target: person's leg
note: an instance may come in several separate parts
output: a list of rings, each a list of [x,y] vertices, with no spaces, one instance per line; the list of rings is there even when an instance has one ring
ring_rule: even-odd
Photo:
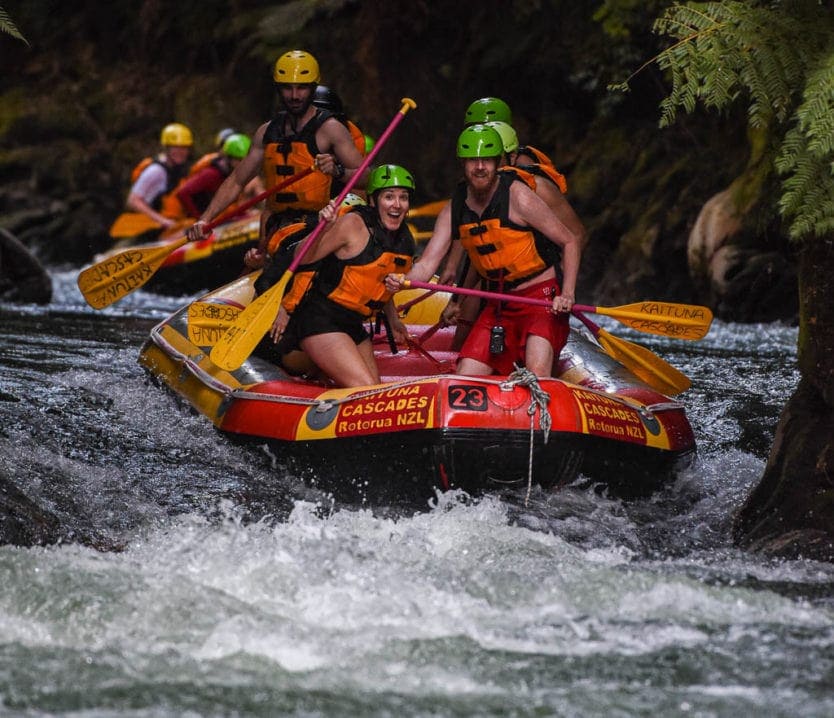
[[[298,350],[292,350],[281,356],[280,361],[280,365],[290,374],[294,376],[303,376],[309,378],[315,378],[319,373],[319,368],[312,360],[306,352]]]
[[[313,362],[338,385],[344,387],[359,386],[378,383],[378,374],[370,370],[365,358],[355,343],[347,334],[340,332],[323,333],[307,337],[301,341],[301,346]]]
[[[491,366],[482,362],[469,358],[461,358],[458,363],[456,371],[457,374],[469,376],[490,375],[493,373]]]
[[[374,378],[374,381],[368,383],[380,383],[380,378],[378,368],[374,354],[373,343],[371,339],[369,338],[357,345],[357,349],[364,361],[368,370]]]
[[[533,334],[529,334],[526,339],[525,352],[525,367],[535,374],[538,377],[550,377],[551,375],[554,357],[554,351],[552,345],[547,339]]]

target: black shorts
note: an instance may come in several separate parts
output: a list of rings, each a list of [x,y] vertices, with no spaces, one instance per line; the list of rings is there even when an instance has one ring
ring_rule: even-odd
[[[365,317],[334,302],[313,291],[307,294],[291,317],[287,327],[277,347],[279,353],[283,354],[300,347],[301,341],[308,337],[321,334],[337,332],[347,334],[357,345],[368,339],[370,335],[365,327]]]

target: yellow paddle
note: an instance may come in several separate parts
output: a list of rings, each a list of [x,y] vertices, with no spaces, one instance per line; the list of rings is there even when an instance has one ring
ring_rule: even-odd
[[[611,316],[623,324],[640,332],[688,340],[698,340],[703,338],[708,332],[714,316],[710,309],[704,306],[655,301],[643,301],[611,308],[582,305],[574,305],[574,310]]]
[[[188,306],[188,339],[194,344],[201,347],[214,345],[238,318],[242,310],[239,306],[201,301],[195,301]]]
[[[148,231],[161,228],[161,225],[144,213],[138,212],[124,212],[116,218],[109,231],[110,238],[118,239],[138,236]]]
[[[572,313],[587,326],[607,354],[622,364],[647,385],[668,396],[674,396],[687,390],[691,384],[690,379],[677,369],[643,346],[616,337],[594,323],[574,307]]]
[[[408,214],[408,218],[429,216],[437,216],[442,209],[449,201],[448,199],[431,202],[409,210]]]
[[[187,236],[183,236],[174,242],[157,243],[125,249],[112,255],[80,272],[77,279],[78,286],[87,303],[94,309],[102,309],[119,300],[145,284],[173,251],[188,242]]]
[[[226,333],[214,346],[211,352],[211,361],[220,368],[232,371],[240,367],[261,340],[272,324],[278,312],[278,306],[283,293],[283,283],[279,282],[261,295],[246,308]],[[353,188],[389,137],[409,110],[416,107],[416,103],[410,98],[403,98],[400,109],[334,201],[338,207],[344,198]],[[292,262],[282,278],[291,277],[309,249],[322,233],[326,225],[325,219],[320,221],[297,251]]]
[[[712,313],[707,307],[666,302],[652,301],[645,301],[617,307],[604,307],[575,304],[573,308],[575,311],[601,314],[613,317],[622,323],[638,331],[681,339],[696,340],[703,338],[709,330],[713,317]],[[447,285],[434,284],[413,280],[406,280],[404,287],[414,287],[474,296],[495,300],[545,306],[552,305],[549,300]]]
[[[174,251],[188,242],[187,236],[183,236],[172,242],[162,242],[128,248],[113,254],[81,271],[77,280],[78,287],[88,304],[95,309],[102,309],[119,300],[145,284]],[[290,177],[247,201],[235,206],[208,223],[208,229],[212,229],[247,210],[269,195],[283,189],[311,173],[314,168],[310,168]]]

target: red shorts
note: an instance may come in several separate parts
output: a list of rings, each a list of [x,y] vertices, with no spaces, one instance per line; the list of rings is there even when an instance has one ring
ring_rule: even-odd
[[[460,351],[459,358],[469,358],[488,365],[499,374],[505,375],[513,372],[515,363],[524,364],[527,337],[531,334],[545,338],[553,348],[555,361],[566,342],[569,331],[569,313],[553,314],[549,307],[509,302],[503,302],[500,306],[500,319],[496,315],[499,303],[490,301],[480,313]],[[556,279],[552,278],[513,292],[520,296],[551,300],[561,292]],[[496,355],[490,353],[489,348],[491,331],[496,324],[504,327],[504,352]]]

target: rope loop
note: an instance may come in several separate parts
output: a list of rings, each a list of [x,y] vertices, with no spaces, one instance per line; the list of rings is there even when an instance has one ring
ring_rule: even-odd
[[[530,421],[528,464],[528,475],[527,490],[524,505],[528,505],[532,487],[535,414],[539,409],[539,421],[543,434],[543,440],[546,445],[548,441],[552,420],[549,410],[550,395],[542,389],[537,376],[527,368],[514,364],[514,370],[500,386],[502,391],[510,391],[516,386],[526,386],[531,393],[531,400],[527,410]]]

